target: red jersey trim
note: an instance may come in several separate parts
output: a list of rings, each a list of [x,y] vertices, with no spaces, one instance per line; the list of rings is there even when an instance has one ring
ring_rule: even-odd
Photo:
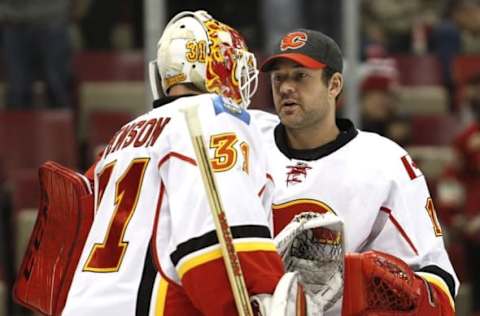
[[[258,195],[260,198],[263,194],[266,188],[267,184],[265,184],[258,193]]]
[[[200,311],[198,315],[219,315],[227,316],[238,314],[235,307],[234,299],[227,276],[225,265],[221,257],[216,260],[211,261],[188,272],[182,279],[182,284],[192,301],[194,306]],[[281,259],[277,252],[265,251],[254,251],[252,252],[240,252],[238,253],[249,295],[262,294],[272,294],[275,290],[276,286],[284,273],[284,271]],[[197,315],[183,313],[182,315]],[[179,312],[174,315],[181,315]]]
[[[417,272],[415,273],[424,279],[433,286],[434,286],[446,296],[448,300],[449,305],[451,306],[454,311],[455,309],[454,300],[450,293],[450,292],[447,285],[444,280],[440,277],[434,274],[426,272]]]
[[[402,158],[401,156],[401,160],[411,180],[415,179],[417,177],[412,167],[408,161],[407,158],[407,156],[403,156]]]
[[[197,165],[196,161],[194,159],[179,153],[175,152],[170,152],[164,156],[159,162],[158,164],[158,168],[161,168],[162,165],[171,158],[177,158],[191,164],[195,166]]]
[[[154,221],[154,227],[152,235],[152,237],[150,245],[152,253],[153,260],[156,267],[159,272],[160,270],[160,264],[158,259],[158,255],[156,247],[156,241],[158,225],[159,224],[158,222],[161,206],[162,205],[165,188],[163,182],[161,182],[160,186],[160,190],[158,199]]]
[[[160,191],[157,204],[154,225],[154,227],[150,244],[153,262],[157,270],[160,274],[162,278],[170,282],[175,283],[174,281],[170,280],[162,270],[161,267],[158,254],[156,247],[156,242],[157,232],[159,221],[160,212],[163,201],[163,200],[165,189],[163,182],[160,185]]]
[[[273,178],[269,173],[266,173],[266,175],[267,179],[268,179],[273,183],[274,183],[274,179]]]
[[[409,237],[406,233],[402,226],[400,224],[395,218],[392,213],[392,212],[389,208],[385,207],[381,207],[380,210],[388,214],[390,219],[392,223],[397,229],[401,235],[405,240],[411,248],[416,255],[418,255],[418,251]]]
[[[266,188],[268,184],[268,183],[269,182],[265,183],[261,189],[258,194],[259,197],[263,195],[264,191]],[[274,183],[274,181],[271,175],[267,173],[266,172],[266,176],[267,180],[272,181],[270,182]]]

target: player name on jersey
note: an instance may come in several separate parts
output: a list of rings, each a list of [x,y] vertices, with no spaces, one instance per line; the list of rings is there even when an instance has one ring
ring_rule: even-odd
[[[144,146],[149,147],[154,145],[164,128],[169,123],[170,119],[161,117],[159,118],[153,118],[148,120],[141,120],[124,126],[115,134],[107,146],[103,154],[103,158],[105,158],[110,154],[119,150],[129,147],[129,146],[138,147]]]

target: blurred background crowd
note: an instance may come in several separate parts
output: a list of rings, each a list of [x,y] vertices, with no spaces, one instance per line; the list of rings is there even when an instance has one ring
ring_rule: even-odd
[[[0,315],[30,315],[27,311],[14,304],[11,299],[11,287],[35,218],[39,194],[36,169],[46,160],[53,160],[82,171],[92,162],[97,152],[121,125],[147,109],[151,98],[145,75],[146,53],[146,39],[145,2],[137,0],[48,0],[0,0]],[[344,105],[348,101],[356,107],[359,115],[355,120],[359,127],[388,137],[405,147],[425,174],[445,236],[446,244],[453,263],[462,283],[457,302],[457,315],[480,315],[480,215],[480,0],[358,0],[357,12],[359,27],[355,36],[359,44],[356,73],[358,96],[353,100],[341,100],[338,111],[347,113]],[[202,1],[201,7],[193,0],[165,0],[161,21],[166,21],[181,10],[205,9],[215,17],[239,30],[261,63],[280,36],[296,27],[305,27],[319,30],[331,36],[344,48],[348,43],[345,38],[343,6],[349,1],[285,0]],[[261,73],[259,89],[250,107],[273,111],[268,78]]]

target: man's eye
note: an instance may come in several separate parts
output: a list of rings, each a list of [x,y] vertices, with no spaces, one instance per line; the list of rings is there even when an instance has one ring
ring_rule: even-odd
[[[296,74],[294,75],[296,76],[294,76],[297,81],[299,80],[303,80],[307,78],[308,76],[308,74],[301,72]]]
[[[277,75],[275,75],[271,77],[272,81],[277,83],[282,81],[282,77]]]

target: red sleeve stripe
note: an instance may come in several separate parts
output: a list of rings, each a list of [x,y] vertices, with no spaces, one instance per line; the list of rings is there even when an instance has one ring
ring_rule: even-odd
[[[154,222],[154,226],[150,244],[153,260],[156,267],[159,272],[160,270],[160,266],[158,258],[157,248],[156,245],[156,241],[158,225],[158,221],[161,207],[163,200],[165,189],[163,182],[161,182],[160,186],[160,190],[157,203],[155,217]]]
[[[274,183],[274,180],[272,176],[268,173],[266,175],[267,179],[268,179],[273,182],[271,183]]]
[[[266,187],[266,183],[261,189],[258,194],[259,198],[260,197],[262,196],[264,191],[265,191]]]
[[[262,195],[268,184],[267,182],[261,189],[258,194],[259,197],[262,196]],[[266,178],[273,183],[274,183],[274,181],[271,175],[267,173],[266,174]]]
[[[392,223],[397,229],[401,235],[405,240],[411,248],[416,255],[418,255],[418,252],[416,248],[411,240],[408,236],[405,231],[400,224],[395,218],[392,213],[392,212],[389,208],[383,207],[381,207],[380,210],[388,214],[390,219]]]
[[[163,279],[173,282],[173,281],[169,279],[163,271],[162,271],[160,263],[156,245],[157,231],[160,212],[163,201],[163,200],[165,189],[163,182],[162,182],[160,186],[160,191],[156,208],[156,211],[154,223],[154,227],[151,239],[150,246],[152,255],[152,259],[157,270],[159,272]]]
[[[197,165],[195,160],[194,159],[179,153],[175,152],[170,152],[164,156],[159,162],[158,164],[158,168],[161,168],[162,165],[171,158],[176,158],[182,160],[195,166]]]
[[[417,177],[411,165],[410,164],[407,159],[407,156],[403,156],[402,158],[401,156],[401,160],[411,180],[415,179]]]

